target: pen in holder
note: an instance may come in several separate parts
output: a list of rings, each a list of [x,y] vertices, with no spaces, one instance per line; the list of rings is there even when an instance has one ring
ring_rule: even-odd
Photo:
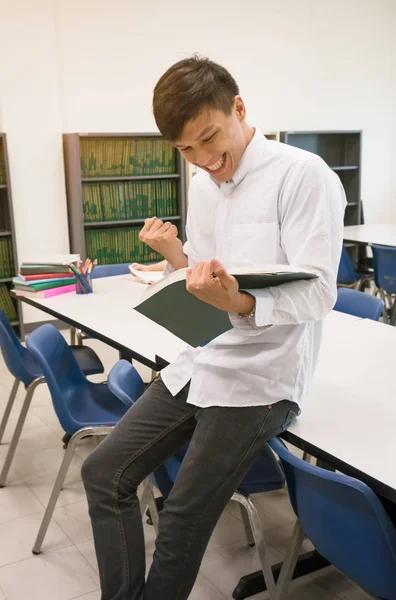
[[[85,274],[76,274],[76,293],[79,294],[83,294],[92,293],[93,291],[91,279],[91,273],[87,273]]]
[[[81,272],[74,264],[70,264],[69,267],[73,272],[75,276],[76,282],[76,294],[85,294],[93,292],[91,280],[92,268],[86,270],[86,272]]]

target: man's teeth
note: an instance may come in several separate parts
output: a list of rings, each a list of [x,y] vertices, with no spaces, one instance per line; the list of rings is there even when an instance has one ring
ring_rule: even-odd
[[[206,167],[210,170],[213,171],[220,169],[224,162],[224,155],[222,155],[220,159],[215,163],[210,166]]]

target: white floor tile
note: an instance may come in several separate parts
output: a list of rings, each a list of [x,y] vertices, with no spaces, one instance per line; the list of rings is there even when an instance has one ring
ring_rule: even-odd
[[[98,567],[94,543],[93,539],[76,544],[76,546],[94,570],[98,573]]]
[[[21,480],[20,476],[14,471],[12,467],[11,467],[8,473],[6,484],[7,487],[17,482],[20,482]],[[3,468],[4,462],[8,447],[8,445],[6,446],[0,446],[0,473],[2,469]],[[1,489],[0,487],[0,491],[1,493]]]
[[[93,538],[91,523],[88,511],[88,506],[86,500],[74,504],[70,504],[66,506],[56,507],[54,513],[54,518],[66,534],[73,542],[75,544],[89,540]]]
[[[68,472],[63,488],[60,493],[57,504],[57,506],[66,506],[66,505],[84,501],[86,498],[85,492],[81,477],[81,468],[71,468]],[[31,479],[26,483],[28,487],[36,496],[45,508],[48,503],[56,478],[56,473],[48,476]]]
[[[189,600],[226,600],[226,597],[205,577],[199,573],[197,579],[189,597]]]
[[[70,600],[98,589],[99,585],[98,576],[75,547],[64,548],[64,549],[41,555],[0,568],[0,586],[8,600],[20,600],[24,599],[35,600]]]
[[[342,600],[369,600],[372,598],[359,587],[334,567],[329,567],[310,575],[310,578],[319,586],[323,588],[330,593],[336,596]]]
[[[19,405],[14,406],[9,418],[4,434],[1,446],[1,448],[7,447],[12,438],[19,416],[21,408],[21,404],[17,404]],[[33,410],[29,410],[27,414],[23,428],[23,433],[30,429],[39,427],[43,425],[43,421],[40,420],[38,416],[33,413]],[[1,409],[0,414],[2,418],[3,412]]]
[[[227,511],[224,511],[213,532],[208,545],[208,550],[212,550],[245,539],[245,530],[242,522]]]
[[[100,589],[90,593],[83,596],[79,596],[78,598],[74,598],[73,600],[101,600],[101,593]]]
[[[283,558],[286,553],[289,546],[294,526],[294,522],[288,524],[273,528],[265,532],[265,537],[266,541],[280,553]],[[313,550],[313,546],[309,539],[305,539],[302,546],[301,553],[307,552]]]
[[[4,523],[8,521],[36,513],[41,512],[43,508],[42,505],[33,493],[21,482],[16,482],[1,489],[0,490],[0,523]]]
[[[1,589],[0,590],[0,600],[7,600]],[[101,598],[97,599],[100,600],[100,599]]]
[[[232,593],[238,582],[241,576],[256,571],[260,569],[260,563],[256,551],[254,547],[250,548],[244,541],[210,551],[207,551],[201,565],[201,573],[228,598],[232,598]],[[272,548],[268,548],[269,552],[269,560],[271,564],[277,563],[281,558],[278,552]]]
[[[27,430],[23,429],[18,444],[16,451],[15,456],[35,452],[38,450],[45,450],[54,448],[57,449],[62,448],[61,438],[53,433],[46,425],[42,424],[41,426],[32,428]]]
[[[61,444],[56,448],[35,451],[30,453],[15,456],[12,465],[14,471],[23,479],[28,482],[37,478],[47,476],[58,473],[65,453]],[[76,452],[72,461],[71,468],[81,468],[83,460]]]
[[[25,559],[32,557],[32,548],[38,532],[45,511],[0,524],[0,566],[2,566]],[[72,545],[72,543],[59,526],[52,520],[49,526],[44,542],[44,546],[45,552],[50,552],[57,549]]]

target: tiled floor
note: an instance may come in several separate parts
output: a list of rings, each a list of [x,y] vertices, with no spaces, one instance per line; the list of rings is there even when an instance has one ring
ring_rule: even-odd
[[[6,487],[0,490],[0,600],[100,600],[97,567],[87,506],[80,476],[80,466],[94,445],[91,439],[84,440],[75,456],[46,537],[41,556],[32,556],[31,549],[64,452],[60,440],[63,433],[54,413],[46,386],[42,385],[36,391]],[[223,600],[232,598],[232,592],[241,575],[260,568],[254,550],[247,547],[238,505],[229,504],[212,536],[195,586],[189,600]],[[273,561],[278,563],[283,557],[293,525],[293,515],[285,490],[255,496],[255,500],[259,509]],[[292,583],[289,600],[368,600],[368,596],[332,567],[310,576]],[[12,385],[12,379],[0,357],[0,417]],[[98,342],[90,340],[89,344],[98,351],[108,371],[118,358],[115,351]],[[21,389],[0,451],[1,468],[23,396]],[[145,524],[147,560],[150,564],[155,538],[153,528]],[[254,596],[254,600],[265,600],[267,593]]]

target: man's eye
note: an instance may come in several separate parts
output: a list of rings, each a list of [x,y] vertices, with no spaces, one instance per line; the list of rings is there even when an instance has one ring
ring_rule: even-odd
[[[187,148],[183,148],[182,151],[183,152],[187,152],[191,150],[191,147],[185,147]]]
[[[205,143],[212,141],[216,134],[215,132],[213,135],[208,138],[202,141]]]

